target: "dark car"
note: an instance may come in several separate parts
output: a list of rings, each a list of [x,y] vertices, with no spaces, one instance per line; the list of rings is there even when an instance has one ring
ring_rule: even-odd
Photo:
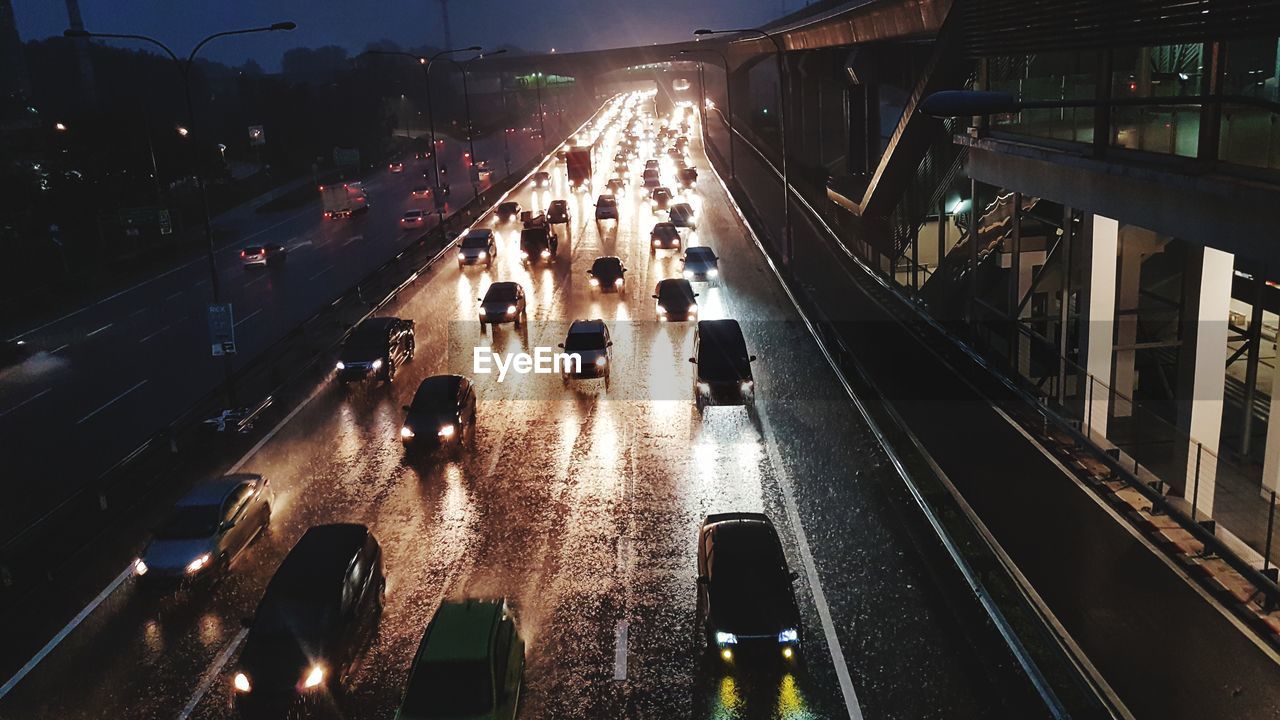
[[[515,220],[521,216],[522,208],[518,202],[511,201],[507,201],[498,204],[495,212],[495,216],[498,222],[510,222]]]
[[[686,203],[676,203],[670,207],[668,217],[669,221],[678,228],[684,228],[695,229],[697,226],[695,212],[690,204]]]
[[[315,709],[335,712],[334,691],[340,692],[377,631],[385,596],[385,581],[381,547],[367,527],[359,524],[334,524],[311,527],[290,551],[272,577],[252,619],[245,622],[249,627],[243,650],[232,674],[235,706],[242,717],[280,718]]]
[[[680,249],[682,242],[678,228],[670,222],[660,222],[655,225],[651,232],[651,241],[650,246],[651,254],[660,249]]]
[[[406,449],[428,449],[440,447],[457,448],[474,438],[476,418],[476,395],[470,379],[460,375],[436,375],[423,380],[409,405],[404,406],[406,416],[400,431],[401,440]]]
[[[538,188],[544,188],[550,186],[550,174],[545,171],[540,171],[535,173],[534,173],[531,179],[533,187]]]
[[[653,297],[656,301],[656,313],[659,321],[684,321],[696,319],[698,308],[695,299],[698,295],[694,291],[689,281],[682,278],[670,278],[659,281],[657,285]]]
[[[354,328],[344,344],[336,366],[338,380],[343,382],[378,377],[387,382],[393,382],[398,366],[413,359],[415,350],[414,321],[393,317],[375,317],[366,319]]]
[[[21,365],[31,358],[35,353],[29,344],[21,340],[9,340],[0,342],[0,370]]]
[[[587,271],[591,288],[605,292],[621,292],[624,287],[626,269],[619,258],[615,256],[601,256],[594,261],[591,269]]]
[[[479,720],[514,720],[519,705],[525,659],[525,645],[505,602],[469,599],[459,602],[443,602],[428,626],[413,661],[402,702],[395,716],[399,720],[442,720],[446,718],[465,718]]]
[[[487,228],[477,228],[469,231],[459,240],[459,248],[458,261],[460,267],[470,264],[483,264],[487,267],[491,267],[496,258],[497,250],[494,231]]]
[[[558,244],[558,238],[554,231],[548,223],[527,225],[521,232],[520,239],[521,257],[525,265],[540,261],[551,262],[557,256]]]
[[[682,167],[677,172],[677,178],[681,187],[688,189],[697,188],[698,172],[696,168],[688,167]]]
[[[171,589],[221,575],[229,569],[233,561],[269,526],[274,496],[267,479],[258,474],[242,473],[220,477],[200,483],[177,502],[167,519],[155,529],[145,549],[134,565],[134,571],[141,582]]]
[[[254,267],[268,267],[283,264],[287,256],[287,250],[281,244],[265,244],[245,247],[240,254],[242,263],[245,268]]]
[[[620,178],[612,178],[607,181],[606,188],[606,192],[616,197],[626,196],[626,182]]]
[[[571,222],[571,214],[567,200],[560,199],[551,201],[546,212],[546,218],[548,223],[567,223]]]
[[[681,259],[683,266],[682,274],[684,278],[691,281],[703,281],[715,284],[719,282],[718,258],[709,246],[689,247]]]
[[[700,411],[707,405],[754,405],[755,386],[750,364],[757,358],[748,354],[741,329],[737,321],[732,319],[700,320],[695,330],[694,345],[694,356],[688,360],[696,366],[693,391],[696,407]]]
[[[607,388],[611,373],[611,348],[613,344],[610,338],[608,328],[600,318],[590,320],[576,320],[571,324],[565,342],[558,345],[568,354],[578,356],[580,363],[576,368],[574,363],[565,363],[564,379],[566,383],[571,379],[605,378]]]
[[[602,195],[597,198],[595,205],[595,221],[600,222],[606,220],[619,221],[619,210],[616,197],[612,195]]]
[[[652,209],[660,211],[668,209],[673,198],[672,192],[667,187],[659,186],[651,190],[649,197]]]
[[[518,330],[527,313],[525,293],[523,289],[518,283],[509,281],[493,282],[488,288],[484,297],[479,299],[480,305],[478,309],[481,333],[487,324],[495,325],[511,321]]]
[[[698,538],[697,623],[704,633],[708,650],[715,652],[727,663],[752,656],[790,661],[797,657],[801,642],[800,616],[791,585],[798,576],[789,570],[776,530],[767,516],[757,513],[724,513],[709,515],[704,521]]]
[[[660,165],[660,161],[656,158],[652,158],[645,161],[644,169],[647,171],[652,170],[657,171]]]

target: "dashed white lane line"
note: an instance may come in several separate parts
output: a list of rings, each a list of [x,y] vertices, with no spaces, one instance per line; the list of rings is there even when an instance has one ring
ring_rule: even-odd
[[[363,235],[355,235],[344,242],[338,247],[345,247],[350,244],[363,239]]]
[[[331,270],[333,266],[328,266],[323,269],[309,277],[308,282],[313,281]]]
[[[142,338],[139,341],[139,343],[145,343],[156,336],[168,330],[172,325],[164,325],[164,326]]]
[[[69,343],[65,343],[51,351],[50,354],[56,354],[69,347],[70,345]]]
[[[238,327],[242,324],[246,322],[256,316],[262,312],[262,308],[258,308],[258,309],[246,316],[242,318],[234,323],[234,327]]]
[[[625,620],[621,620],[615,628],[615,640],[614,673],[613,679],[616,681],[625,681],[627,674],[627,669],[628,653],[627,649],[628,641],[629,623]]]
[[[182,295],[186,291],[180,290],[166,296],[165,300],[166,302],[170,300],[174,299]]]
[[[0,411],[0,418],[2,418],[39,398],[48,393],[51,392],[52,388],[47,388],[3,411]]]
[[[98,408],[78,420],[77,425],[82,424],[98,414],[113,404],[139,388],[148,382],[148,379],[144,379],[113,398]]]
[[[248,632],[248,628],[242,628],[219,653],[204,674],[196,689],[178,716],[179,720],[187,720],[223,669],[236,649],[243,643]]]
[[[31,659],[0,687],[0,699],[2,699],[15,687],[63,640],[80,624],[134,572],[131,564],[109,584],[34,655]]]
[[[90,332],[86,334],[86,338],[92,337],[112,327],[113,323],[107,323],[106,325],[102,326],[97,329]]]

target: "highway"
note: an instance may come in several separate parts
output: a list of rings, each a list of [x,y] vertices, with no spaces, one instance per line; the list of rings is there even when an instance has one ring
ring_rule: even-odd
[[[713,407],[700,420],[690,399],[692,323],[656,323],[651,293],[657,281],[681,272],[674,253],[648,251],[654,213],[632,195],[621,201],[621,221],[596,226],[589,196],[568,194],[563,165],[547,158],[554,184],[548,192],[522,186],[511,196],[527,207],[544,208],[551,199],[568,197],[574,220],[554,266],[525,269],[517,258],[517,225],[499,226],[499,260],[490,271],[442,262],[387,311],[417,323],[417,359],[400,369],[394,384],[345,388],[326,382],[239,469],[268,475],[278,494],[272,528],[212,591],[153,599],[128,578],[0,702],[2,718],[230,718],[230,670],[244,636],[239,620],[250,614],[277,564],[308,526],[346,520],[368,524],[383,544],[389,587],[380,630],[342,703],[347,718],[391,718],[422,631],[442,598],[507,597],[528,647],[521,718],[1036,718],[1015,704],[1009,670],[985,666],[966,638],[982,629],[962,629],[914,546],[887,489],[902,482],[788,300],[707,161],[695,128],[689,152],[702,175],[693,203],[701,210],[696,243],[711,246],[721,258],[721,286],[696,285],[702,318],[739,318],[755,363],[759,422],[741,408]],[[767,512],[781,532],[804,621],[803,663],[779,675],[729,671],[702,654],[694,625],[696,532],[704,516],[723,511]],[[398,211],[352,223],[296,230],[290,218],[270,232],[311,243],[282,274],[238,289],[237,307],[262,309],[239,314],[246,339],[258,343],[306,313],[269,300],[323,272],[360,274],[338,260],[380,262],[396,244],[388,228]],[[85,396],[75,405],[48,395],[35,402],[65,406],[68,424],[137,382],[146,382],[86,421],[104,435],[185,379],[185,370],[151,374],[201,354],[201,319],[168,340],[175,355],[87,338],[69,356],[76,359],[110,351],[116,364],[147,359],[96,390],[54,390]],[[402,410],[422,378],[447,371],[474,376],[480,399],[476,449],[458,459],[406,460],[398,435]],[[614,337],[612,385],[589,380],[566,387],[558,377],[472,375],[471,351],[479,343],[509,350],[557,345],[570,319],[604,318]],[[522,333],[506,326],[480,334],[475,302],[489,283],[508,278],[528,291],[530,323]],[[113,310],[96,319],[121,323],[107,330],[140,346],[168,314],[185,311],[176,301],[127,320]],[[594,258],[616,253],[629,270],[624,294],[598,297],[583,274]],[[339,247],[371,242],[382,249],[339,256]],[[388,196],[399,179],[378,177],[374,191]],[[178,279],[158,283],[149,293],[180,292]],[[22,409],[12,414],[31,419],[43,411]]]
[[[206,308],[212,297],[207,259],[201,256],[24,333],[21,338],[43,352],[29,362],[0,374],[0,462],[14,475],[35,479],[23,497],[0,510],[0,520],[15,531],[77,486],[96,477],[213,389],[224,376],[223,361],[210,353]],[[224,300],[233,303],[238,354],[233,364],[243,365],[426,231],[401,229],[398,220],[408,208],[429,208],[431,201],[410,198],[412,187],[431,184],[422,175],[430,170],[430,160],[408,160],[403,173],[390,173],[385,166],[366,180],[371,210],[351,219],[323,221],[318,200],[297,209],[259,214],[252,203],[220,215],[215,224],[216,260]],[[449,211],[473,197],[462,155],[468,144],[451,139],[442,145],[441,158],[452,186]],[[243,269],[238,253],[244,246],[256,243],[278,243],[289,249],[287,263],[278,269]],[[488,159],[496,180],[504,174],[502,137],[499,133],[476,141],[476,155]],[[531,160],[542,145],[524,133],[511,133],[512,167]],[[59,452],[69,435],[76,438],[75,453]]]

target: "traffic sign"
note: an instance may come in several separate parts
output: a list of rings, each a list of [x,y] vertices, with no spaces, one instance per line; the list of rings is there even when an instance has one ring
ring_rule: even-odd
[[[233,311],[231,303],[224,304],[212,304],[208,306],[208,323],[211,342],[211,350],[213,357],[236,354]]]

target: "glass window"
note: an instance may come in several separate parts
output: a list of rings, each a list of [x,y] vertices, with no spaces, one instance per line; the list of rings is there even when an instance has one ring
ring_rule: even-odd
[[[1177,105],[1177,98],[1202,94],[1204,83],[1204,69],[1203,44],[1178,44],[1160,46],[1117,49],[1113,51],[1112,98],[1119,100],[1130,98],[1153,98],[1152,105],[1115,105],[1112,110],[1112,145],[1124,148],[1190,157],[1197,156],[1201,110],[1199,105]]]
[[[1219,159],[1228,163],[1275,169],[1280,168],[1280,113],[1276,105],[1280,100],[1280,56],[1277,37],[1232,41],[1226,45],[1222,94],[1257,102],[1225,102],[1222,109],[1220,136]]]
[[[988,63],[988,89],[1011,94],[1023,100],[1057,100],[1088,99],[1096,97],[1097,55],[1094,51],[1065,52],[993,58]],[[991,120],[995,128],[1040,137],[1087,143],[1093,140],[1094,112],[1093,108],[1053,108],[1049,109],[1028,109],[1018,113],[993,116]]]

